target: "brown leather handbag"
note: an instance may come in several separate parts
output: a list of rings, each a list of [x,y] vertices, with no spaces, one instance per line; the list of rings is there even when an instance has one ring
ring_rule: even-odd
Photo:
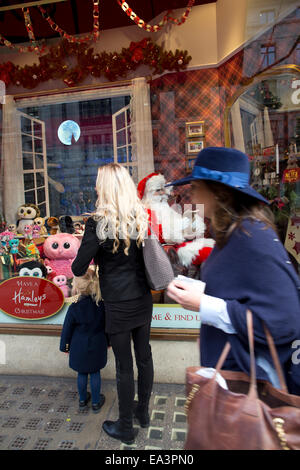
[[[186,371],[186,384],[187,398],[185,408],[187,415],[188,431],[185,446],[185,450],[300,450],[300,397],[289,394],[274,343],[269,331],[265,328],[268,344],[277,373],[280,381],[281,389],[274,388],[268,381],[256,380],[253,325],[252,313],[247,310],[247,323],[250,354],[251,373],[250,377],[242,372],[226,371],[221,369],[230,349],[230,343],[226,344],[216,367],[216,372],[211,379],[195,374],[199,367],[189,367]],[[226,381],[228,390],[219,385],[216,378],[218,372]]]

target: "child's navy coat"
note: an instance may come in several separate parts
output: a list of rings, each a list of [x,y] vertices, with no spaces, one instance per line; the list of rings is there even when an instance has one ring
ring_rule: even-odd
[[[82,296],[77,303],[71,304],[66,315],[61,335],[60,350],[64,352],[69,352],[69,364],[72,369],[80,373],[94,373],[105,367],[107,360],[107,341],[105,333],[105,311],[103,302],[100,302],[98,307],[90,296]]]

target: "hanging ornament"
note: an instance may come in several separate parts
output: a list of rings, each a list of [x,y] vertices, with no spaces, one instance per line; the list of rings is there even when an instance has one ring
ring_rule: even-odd
[[[38,53],[42,53],[44,51],[45,47],[40,48],[36,42],[34,33],[31,19],[29,11],[29,8],[22,8],[26,28],[29,39],[34,51]]]
[[[117,2],[125,13],[129,16],[131,20],[135,22],[139,27],[149,32],[156,32],[160,30],[166,24],[171,21],[178,26],[185,22],[196,0],[189,0],[186,10],[182,16],[179,20],[175,18],[170,16],[171,10],[166,13],[161,21],[157,24],[153,26],[147,23],[136,14],[128,4],[125,0],[117,0]]]
[[[74,43],[85,43],[91,41],[96,41],[99,36],[99,0],[93,0],[93,32],[85,36],[78,38],[74,36],[67,33],[55,23],[47,12],[42,6],[37,6],[42,15],[49,25],[54,31],[59,33],[61,37],[69,42]]]

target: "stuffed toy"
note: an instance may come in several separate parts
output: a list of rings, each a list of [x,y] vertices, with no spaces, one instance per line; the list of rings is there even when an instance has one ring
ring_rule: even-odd
[[[10,253],[13,254],[17,254],[19,251],[19,243],[20,243],[19,239],[12,239],[8,242],[10,249]]]
[[[69,288],[67,284],[67,278],[64,274],[58,275],[54,272],[53,271],[49,277],[48,275],[48,279],[52,281],[55,285],[61,289],[64,295],[64,297],[68,297],[69,295]]]
[[[83,235],[84,231],[84,225],[80,222],[76,221],[78,222],[74,222],[74,227],[76,236],[77,235]]]
[[[9,224],[8,227],[8,231],[9,231],[15,234],[17,233],[17,228],[16,224]]]
[[[18,268],[18,272],[19,276],[28,276],[40,278],[46,278],[47,274],[47,271],[45,267],[41,262],[35,261],[30,261],[20,265]]]
[[[41,226],[34,223],[34,225],[32,227],[32,238],[38,238],[40,237],[41,227]]]
[[[27,224],[28,225],[24,225],[23,229],[23,233],[26,239],[32,239],[33,225]]]
[[[39,236],[43,237],[41,236],[47,235],[47,230],[45,226],[45,219],[42,217],[38,217],[34,219],[34,225],[36,225],[40,227],[40,232]]]
[[[38,207],[34,204],[24,204],[18,208],[17,215],[18,216],[17,229],[18,233],[25,235],[24,231],[24,227],[28,225],[32,225],[34,221],[35,218],[40,216],[40,211]]]
[[[51,267],[53,271],[58,275],[64,274],[69,279],[73,278],[73,274],[71,268],[72,263],[76,256],[80,245],[80,242],[74,235],[66,233],[58,233],[54,235],[50,235],[44,242],[43,248],[45,259],[45,265]]]
[[[30,243],[26,245],[25,244],[26,256],[30,258],[34,258],[38,259],[40,257],[40,253],[38,249],[34,243]]]
[[[59,219],[59,224],[60,232],[64,233],[68,233],[73,234],[75,231],[72,218],[69,216],[61,216]]]
[[[46,228],[48,228],[48,233],[49,231],[50,235],[55,235],[59,230],[59,221],[57,217],[48,217],[45,222]]]

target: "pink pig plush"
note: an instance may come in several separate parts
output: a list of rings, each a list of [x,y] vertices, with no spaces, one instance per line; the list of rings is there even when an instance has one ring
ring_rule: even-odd
[[[54,272],[58,275],[64,274],[68,279],[74,277],[71,268],[72,263],[76,256],[80,245],[80,241],[76,237],[71,234],[65,233],[58,233],[50,236],[45,240],[44,244],[45,266],[50,266]]]

